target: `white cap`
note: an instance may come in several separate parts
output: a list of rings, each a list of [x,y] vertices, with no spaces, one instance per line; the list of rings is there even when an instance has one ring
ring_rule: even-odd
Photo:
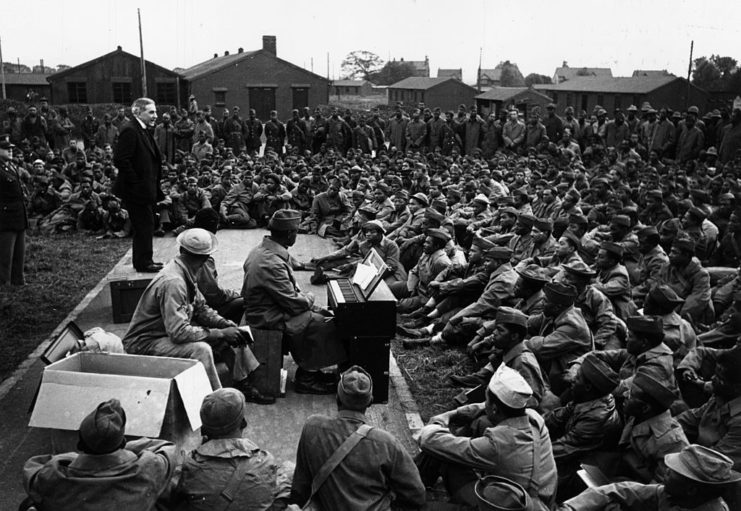
[[[525,408],[528,401],[532,395],[532,389],[524,378],[515,370],[510,368],[502,363],[492,377],[489,383],[488,388],[501,402],[511,408],[518,409]]]
[[[184,231],[176,238],[179,245],[191,254],[200,255],[209,255],[216,251],[218,244],[216,236],[207,230],[200,228],[192,228]]]

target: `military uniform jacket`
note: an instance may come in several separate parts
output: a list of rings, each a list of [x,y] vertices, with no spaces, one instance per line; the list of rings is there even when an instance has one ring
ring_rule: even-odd
[[[711,298],[710,281],[709,273],[702,266],[697,258],[693,257],[689,264],[681,269],[670,264],[666,265],[660,275],[660,281],[671,287],[680,297],[684,298],[685,302],[680,309],[680,314],[689,314],[696,321],[707,323],[714,314]]]
[[[601,350],[616,333],[619,319],[615,316],[612,304],[608,298],[600,291],[591,286],[587,286],[584,291],[577,299],[575,304],[581,311],[594,336],[594,345]]]
[[[504,263],[491,273],[489,280],[484,290],[478,300],[459,311],[453,318],[480,317],[494,316],[499,305],[512,297],[514,286],[518,278],[518,275],[509,263]]]
[[[664,463],[664,455],[672,453],[678,453],[689,444],[686,435],[677,421],[671,415],[667,409],[660,414],[636,424],[633,417],[629,418],[624,427],[619,444],[626,450],[626,457],[638,461],[638,468],[646,471],[651,474],[653,480],[662,481],[666,472],[666,467]]]
[[[419,442],[421,450],[447,462],[479,470],[486,474],[494,474],[508,478],[523,486],[531,495],[535,494],[546,506],[551,504],[556,490],[557,478],[550,437],[542,417],[535,411],[527,408],[526,415],[507,419],[486,430],[483,436],[475,438],[454,436],[446,426],[432,423],[421,429]],[[545,509],[540,506],[534,509]]]
[[[530,386],[533,392],[532,397],[528,400],[527,407],[536,409],[540,407],[540,402],[544,396],[547,388],[539,363],[533,353],[521,342],[513,347],[505,353],[495,352],[490,355],[489,360],[491,365],[494,370],[502,363],[515,370],[525,379]]]
[[[634,315],[637,310],[632,300],[631,293],[630,280],[627,269],[623,264],[616,264],[614,267],[600,271],[598,275],[598,283],[594,283],[594,287],[603,293],[609,298],[613,305],[614,311],[616,316],[624,321],[630,316]]]
[[[669,263],[669,259],[661,245],[657,245],[647,253],[639,255],[638,263],[639,277],[638,281],[641,288],[647,290],[652,286],[660,281],[660,275],[663,270]]]
[[[676,389],[677,385],[674,373],[673,354],[670,348],[663,343],[660,344],[636,356],[632,355],[625,349],[598,351],[594,354],[604,361],[617,372],[621,381],[618,386],[612,393],[617,396],[624,395],[632,383],[633,378],[638,371],[644,372],[664,383],[671,389]]]
[[[10,162],[0,163],[0,231],[22,231],[26,229],[28,224],[24,199],[24,193],[19,172],[15,165]]]
[[[676,418],[682,427],[690,442],[709,447],[730,457],[734,462],[734,470],[741,470],[741,396],[730,401],[726,401],[718,396],[712,396],[709,401],[700,407],[686,411]]]
[[[157,498],[167,488],[176,465],[174,447],[168,442],[144,438],[127,443],[125,449],[118,449],[112,453],[99,455],[67,453],[54,456],[44,455],[31,457],[22,469],[25,490],[39,509],[52,509],[56,511],[97,511],[103,509],[139,510],[144,511],[154,510]]]
[[[553,440],[553,453],[557,463],[561,463],[578,460],[584,455],[602,447],[604,440],[612,432],[618,432],[621,424],[616,408],[613,396],[609,394],[600,398],[582,403],[569,402],[566,406],[557,408],[545,416],[545,421]]]
[[[562,381],[563,375],[571,363],[578,357],[592,350],[594,346],[592,334],[580,310],[572,306],[568,308],[555,318],[546,318],[543,313],[532,316],[528,319],[528,331],[535,334],[526,341],[528,348],[532,350],[540,362],[549,362],[550,367],[548,372],[551,385],[557,384]]]
[[[275,330],[284,330],[286,321],[312,309],[313,300],[301,291],[295,280],[290,256],[287,249],[266,236],[261,243],[250,252],[243,266],[245,276],[241,294],[245,300],[245,320],[252,328]]]
[[[450,266],[451,262],[444,249],[439,249],[431,254],[423,254],[415,267],[410,271],[407,283],[408,289],[418,296],[429,297],[429,292],[428,287],[430,282],[434,280],[441,271]]]
[[[529,255],[533,252],[534,241],[530,233],[523,235],[514,235],[509,242],[509,246],[513,251],[511,259],[512,264],[516,264],[525,259],[533,256]]]

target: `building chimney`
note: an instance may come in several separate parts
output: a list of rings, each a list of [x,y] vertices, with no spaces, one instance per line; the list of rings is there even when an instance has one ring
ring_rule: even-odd
[[[265,35],[262,37],[263,41],[263,50],[277,57],[277,47],[276,36]]]
[[[118,45],[117,47],[117,51],[122,51],[122,46]]]
[[[568,67],[567,62],[568,61],[563,61],[562,67],[565,68],[567,68]]]
[[[238,47],[238,53],[240,54],[244,52],[244,50],[241,46],[239,49]]]
[[[224,53],[224,56],[228,56],[230,54],[228,50],[227,49]]]
[[[218,53],[214,53],[213,58],[218,58]]]
[[[44,73],[44,60],[42,59],[40,59],[40,62],[41,72]]]

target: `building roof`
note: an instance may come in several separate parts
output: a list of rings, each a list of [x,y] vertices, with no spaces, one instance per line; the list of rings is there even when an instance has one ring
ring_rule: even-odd
[[[535,94],[550,102],[550,97],[549,97],[541,92],[536,91],[527,87],[491,87],[485,92],[476,96],[477,99],[492,101],[506,102],[523,93],[529,91],[533,94]]]
[[[455,78],[462,81],[462,68],[454,69],[448,69],[438,68],[437,75],[438,78],[445,77],[450,77]]]
[[[390,89],[404,89],[427,90],[439,85],[442,83],[449,81],[454,81],[458,83],[474,90],[474,88],[468,85],[464,84],[460,81],[450,77],[435,78],[423,77],[408,77],[389,86]]]
[[[642,76],[647,77],[654,77],[675,76],[666,70],[634,70],[632,74],[633,77],[638,77]]]
[[[480,75],[482,78],[486,77],[491,81],[501,81],[502,65],[500,62],[495,68],[491,69],[480,69]]]
[[[75,72],[80,68],[89,66],[113,56],[119,54],[127,56],[137,60],[141,58],[122,50],[122,46],[118,46],[116,50],[100,56],[91,60],[49,75],[48,81],[52,81],[60,78],[68,74]],[[178,74],[171,70],[158,65],[147,60],[145,60],[146,64],[171,75],[176,76]]]
[[[235,63],[238,62],[247,57],[255,54],[258,51],[237,52],[232,54],[214,57],[190,67],[182,71],[181,74],[185,79],[191,80],[211,73],[230,66]]]
[[[533,85],[536,90],[559,91],[584,92],[611,93],[634,94],[645,94],[668,84],[676,80],[682,79],[674,76],[647,77],[641,76],[639,77],[580,77],[557,84],[545,84]]]
[[[278,57],[274,54],[263,49],[252,51],[243,51],[232,54],[214,57],[184,70],[179,74],[187,80],[193,80],[214,73],[231,66],[245,59],[253,57],[259,54],[263,54],[310,75],[327,82],[326,78],[319,75]]]
[[[612,72],[610,68],[584,67],[572,67],[565,65],[560,67],[556,68],[554,75],[554,82],[558,82],[583,77],[612,77]]]
[[[5,72],[5,83],[8,85],[18,85],[41,86],[49,85],[46,78],[52,75],[51,74],[43,73],[11,73]]]
[[[369,83],[365,80],[334,80],[332,83],[333,86],[354,87],[358,87],[362,86],[366,83]]]

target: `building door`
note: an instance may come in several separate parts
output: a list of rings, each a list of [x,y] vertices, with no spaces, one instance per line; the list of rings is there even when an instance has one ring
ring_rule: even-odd
[[[249,106],[256,111],[256,116],[264,122],[270,118],[270,111],[276,109],[275,89],[268,87],[254,87],[249,89]]]
[[[304,107],[309,107],[309,89],[305,87],[294,87],[292,89],[293,109],[298,109],[300,113]]]

